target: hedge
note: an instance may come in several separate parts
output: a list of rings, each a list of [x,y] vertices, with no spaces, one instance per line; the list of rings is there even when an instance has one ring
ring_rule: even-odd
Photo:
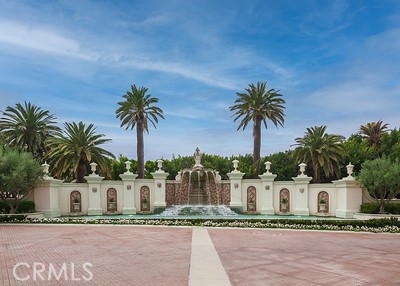
[[[35,212],[35,203],[32,201],[22,200],[24,201],[20,201],[17,211],[17,213],[31,213]],[[0,201],[0,213],[10,214],[10,209],[9,205],[4,202],[5,201]]]
[[[371,203],[365,203],[361,205],[360,210],[361,213],[376,214],[380,213],[379,212],[379,204],[375,202]],[[400,214],[400,203],[389,203],[385,205],[385,211],[386,213],[395,214]]]

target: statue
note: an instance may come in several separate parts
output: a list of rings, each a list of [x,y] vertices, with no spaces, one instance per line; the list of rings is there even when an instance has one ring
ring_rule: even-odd
[[[201,164],[201,158],[202,154],[197,146],[195,153],[194,152],[195,161],[195,165],[193,169],[201,169],[204,167]]]

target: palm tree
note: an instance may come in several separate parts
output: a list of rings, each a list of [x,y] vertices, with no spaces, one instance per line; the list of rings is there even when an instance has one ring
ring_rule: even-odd
[[[164,119],[163,112],[159,107],[152,105],[158,103],[158,98],[153,98],[150,94],[146,94],[149,88],[143,87],[137,88],[136,85],[132,85],[130,90],[122,97],[126,100],[118,103],[119,107],[116,111],[117,117],[122,121],[120,126],[122,127],[126,125],[126,129],[130,128],[131,130],[136,127],[137,139],[137,154],[138,174],[138,178],[144,178],[144,129],[148,134],[148,121],[156,128],[156,123],[158,123],[158,117]]]
[[[17,103],[15,107],[8,106],[3,113],[3,117],[0,120],[0,131],[5,143],[13,147],[30,152],[37,158],[42,158],[45,153],[45,141],[56,133],[60,131],[60,128],[54,125],[56,119],[54,115],[50,114],[48,110],[43,110],[39,107],[28,102],[24,102],[24,105]]]
[[[379,158],[380,149],[381,145],[381,141],[382,135],[386,133],[388,130],[388,125],[390,124],[383,124],[382,120],[380,120],[376,122],[371,122],[360,126],[359,132],[362,137],[366,139],[370,146],[374,148],[376,155],[377,158]]]
[[[260,169],[259,163],[261,147],[261,123],[264,123],[265,128],[268,128],[267,121],[268,119],[278,128],[278,124],[283,127],[284,121],[284,108],[285,100],[281,98],[282,96],[279,92],[272,89],[266,90],[266,82],[258,82],[256,86],[254,84],[250,84],[248,88],[245,89],[246,93],[236,93],[238,97],[235,101],[235,105],[230,107],[230,111],[236,111],[234,115],[234,122],[240,118],[242,119],[237,129],[245,129],[251,120],[253,123],[253,136],[254,140],[253,151],[253,162],[256,168],[255,178],[259,175]]]
[[[326,129],[326,126],[315,126],[307,129],[304,137],[295,139],[296,143],[292,146],[298,146],[292,153],[294,159],[299,163],[303,162],[307,164],[311,163],[313,170],[313,182],[318,184],[321,180],[320,175],[322,169],[326,177],[335,174],[338,178],[340,175],[340,164],[345,154],[344,146],[341,144],[345,138],[341,135],[329,134],[325,133]]]
[[[87,128],[83,122],[75,123],[64,123],[65,131],[52,138],[49,139],[48,146],[50,150],[48,154],[49,159],[57,176],[61,177],[65,172],[72,168],[76,182],[80,183],[85,182],[84,176],[87,174],[87,167],[90,162],[96,162],[103,173],[108,174],[109,172],[109,160],[105,157],[115,158],[113,154],[97,146],[111,141],[111,139],[105,139],[103,134],[96,134],[96,129],[93,124],[88,124]]]

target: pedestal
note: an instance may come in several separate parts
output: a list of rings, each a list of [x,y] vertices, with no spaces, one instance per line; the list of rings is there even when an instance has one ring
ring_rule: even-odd
[[[128,215],[129,214],[136,214],[137,212],[136,208],[135,207],[134,195],[135,191],[135,180],[138,175],[131,172],[124,172],[126,173],[120,175],[121,178],[123,182],[124,197],[124,201],[123,205],[122,214]]]
[[[155,181],[154,201],[153,205],[154,213],[157,214],[161,213],[165,210],[166,206],[166,179],[169,174],[161,170],[151,173]]]
[[[234,171],[232,172],[227,174],[230,180],[230,192],[231,198],[230,205],[231,209],[239,213],[243,212],[242,193],[242,178],[245,174],[238,171]]]
[[[92,174],[88,176],[84,176],[88,184],[89,192],[88,190],[89,196],[89,202],[88,215],[102,215],[103,211],[101,207],[101,200],[100,196],[101,192],[100,193],[101,187],[101,183],[104,178],[105,177],[101,177],[96,174]]]
[[[336,217],[343,218],[353,218],[355,213],[359,212],[360,206],[362,203],[362,190],[358,183],[355,179],[344,179],[333,182],[337,188],[338,198],[338,208],[336,211]]]
[[[266,173],[258,176],[261,178],[262,185],[261,183],[261,192],[260,196],[261,200],[261,206],[260,213],[266,215],[274,215],[275,211],[273,206],[273,202],[274,196],[273,198],[274,191],[273,193],[274,187],[273,182],[277,175],[270,173]]]
[[[309,183],[312,179],[312,178],[305,175],[299,175],[299,176],[292,178],[295,182],[296,187],[294,196],[293,197],[294,215],[307,216],[309,216],[310,212],[308,206],[308,189]]]
[[[43,212],[45,217],[57,217],[61,216],[61,213],[58,202],[59,196],[59,187],[63,181],[59,180],[49,177],[47,177],[43,183],[37,187],[34,191],[34,197],[35,207],[38,212]]]

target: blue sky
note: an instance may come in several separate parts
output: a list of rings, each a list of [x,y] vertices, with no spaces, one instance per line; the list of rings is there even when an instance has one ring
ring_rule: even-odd
[[[328,125],[328,132],[347,136],[356,132],[361,124],[381,119],[392,127],[399,127],[400,112],[400,1],[356,1],[298,1],[294,0],[270,1],[191,1],[187,0],[171,1],[11,1],[0,0],[0,111],[17,102],[30,101],[55,114],[60,122],[82,121],[95,124],[99,132],[112,139],[112,143],[103,146],[117,155],[121,153],[136,159],[136,133],[120,127],[120,121],[114,117],[117,104],[132,84],[148,87],[151,95],[159,98],[159,106],[165,111],[165,118],[145,138],[145,160],[152,160],[162,157],[170,159],[173,155],[192,155],[197,145],[203,152],[228,156],[252,152],[253,142],[251,125],[244,131],[236,131],[238,124],[233,122],[229,108],[236,100],[236,92],[242,92],[250,82],[267,81],[270,88],[279,89],[287,102],[284,128],[271,127],[262,130],[262,156],[289,149],[295,138],[303,135],[307,126]]]

